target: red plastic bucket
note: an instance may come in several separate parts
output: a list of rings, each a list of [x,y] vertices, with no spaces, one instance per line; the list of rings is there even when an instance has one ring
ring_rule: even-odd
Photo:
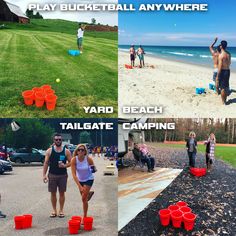
[[[184,227],[186,231],[187,230],[188,231],[193,230],[195,222],[196,216],[195,214],[191,213],[185,213],[183,216]]]
[[[25,221],[24,227],[25,225],[25,228],[31,228],[32,226],[32,220],[33,216],[30,214],[27,214],[23,215],[25,218],[24,222]]]
[[[53,94],[55,94],[55,91],[54,90],[50,88],[51,89],[45,89],[44,91],[46,95]]]
[[[175,204],[180,207],[180,208],[186,206],[187,207],[188,206],[186,202],[182,201],[180,201]]]
[[[161,225],[166,226],[168,226],[170,222],[170,217],[171,211],[167,209],[161,209],[159,212],[159,214]]]
[[[53,94],[49,94],[48,96],[47,94],[45,100],[46,98],[46,106],[49,111],[50,109],[50,111],[55,109],[57,98],[57,96]]]
[[[88,230],[86,231],[92,230],[93,221],[93,217],[85,217],[83,218],[84,226],[84,230]]]
[[[189,213],[192,211],[190,207],[182,207],[181,206],[180,211],[184,213],[182,214]]]
[[[26,228],[25,227],[25,216],[15,216],[14,219],[15,225],[15,229],[17,230]]]
[[[170,205],[168,208],[168,210],[172,211],[170,212],[174,211],[179,210],[179,206],[175,205]]]
[[[178,228],[182,227],[181,226],[181,225],[183,218],[183,213],[180,211],[179,210],[171,212],[171,218],[173,227]]]
[[[49,89],[51,89],[51,85],[49,85],[45,84],[47,85],[43,85],[40,87],[44,90]]]
[[[42,107],[44,105],[45,99],[45,94],[42,92],[36,92],[35,95],[35,103],[36,107]]]
[[[82,219],[82,217],[80,216],[73,216],[72,215],[71,220],[76,221],[77,221],[78,229],[79,231],[81,223]]]
[[[72,234],[78,234],[79,228],[79,224],[81,223],[77,220],[69,220],[68,224],[69,228],[68,226],[69,230],[69,233]]]
[[[131,65],[125,64],[125,68],[128,69],[132,69],[133,67]]]
[[[33,105],[34,99],[34,92],[31,90],[27,90],[23,92],[22,93],[22,97],[23,95],[25,105],[29,106],[32,105]]]
[[[43,92],[43,89],[39,87],[35,87],[31,90],[35,92],[33,93],[39,92]]]

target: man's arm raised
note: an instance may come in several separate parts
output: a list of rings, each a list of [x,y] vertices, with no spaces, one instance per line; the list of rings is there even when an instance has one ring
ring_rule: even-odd
[[[209,47],[210,53],[211,51],[212,57],[214,54],[214,46],[216,43],[218,39],[217,36],[214,41]]]

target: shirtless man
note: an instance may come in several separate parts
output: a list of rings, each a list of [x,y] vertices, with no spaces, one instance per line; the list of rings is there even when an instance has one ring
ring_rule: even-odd
[[[135,67],[134,66],[135,60],[135,52],[136,54],[134,46],[135,45],[131,45],[130,50],[129,49],[130,54],[131,66]]]
[[[219,93],[218,90],[218,86],[216,82],[216,78],[218,73],[218,58],[220,54],[220,46],[219,46],[215,49],[214,50],[214,45],[215,45],[218,39],[217,36],[214,41],[209,47],[210,53],[211,51],[214,67],[213,76],[213,80],[215,83],[217,93]]]
[[[219,85],[218,87],[220,90],[222,101],[225,106],[226,103],[227,96],[229,92],[229,87],[230,69],[231,59],[231,55],[227,50],[226,52],[227,45],[227,41],[223,40],[220,45],[221,52],[218,59],[218,74],[216,80],[218,85]]]

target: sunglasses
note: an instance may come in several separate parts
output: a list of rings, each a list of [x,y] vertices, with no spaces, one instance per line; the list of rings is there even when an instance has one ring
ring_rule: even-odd
[[[62,141],[62,139],[53,139],[56,141]]]
[[[84,149],[79,149],[76,151],[80,152],[84,152],[86,150]]]

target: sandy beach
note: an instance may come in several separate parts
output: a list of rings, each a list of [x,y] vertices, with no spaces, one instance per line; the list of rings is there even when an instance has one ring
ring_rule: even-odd
[[[119,51],[119,118],[137,117],[137,115],[123,114],[122,109],[123,106],[163,106],[163,114],[157,115],[148,114],[146,117],[187,118],[206,118],[213,117],[222,118],[227,117],[236,118],[236,73],[231,71],[230,82],[230,88],[232,91],[230,95],[227,99],[227,105],[222,105],[221,97],[217,95],[211,90],[209,90],[209,83],[213,83],[212,79],[213,69],[211,68],[162,59],[155,57],[145,55],[145,60],[146,68],[125,69],[125,64],[130,64],[128,52]],[[195,92],[196,87],[206,88],[206,94],[197,95]],[[136,58],[135,63],[139,64],[138,58]]]

